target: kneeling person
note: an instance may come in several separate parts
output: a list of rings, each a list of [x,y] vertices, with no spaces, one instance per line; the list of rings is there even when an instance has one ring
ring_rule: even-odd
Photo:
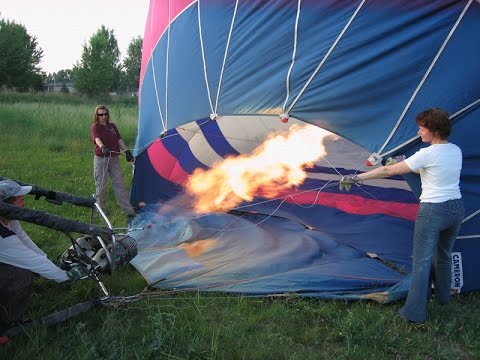
[[[23,320],[30,302],[33,286],[33,281],[35,273],[45,278],[59,282],[79,279],[87,274],[78,267],[67,272],[61,269],[48,259],[46,254],[32,241],[22,228],[18,220],[12,220],[0,216],[0,334],[11,325]],[[0,201],[20,207],[25,207],[24,195],[31,191],[32,186],[22,186],[11,180],[0,181]]]

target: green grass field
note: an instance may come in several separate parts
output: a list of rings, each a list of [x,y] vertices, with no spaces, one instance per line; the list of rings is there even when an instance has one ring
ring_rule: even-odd
[[[0,359],[380,359],[480,359],[480,292],[457,295],[448,305],[441,307],[431,302],[429,306],[430,321],[424,326],[414,326],[394,316],[402,302],[384,305],[372,302],[356,302],[310,299],[291,296],[272,298],[249,298],[224,294],[180,293],[163,293],[119,306],[102,306],[51,327],[36,326],[12,338],[8,345],[0,349]],[[93,174],[93,148],[90,138],[90,128],[95,102],[67,96],[47,96],[0,93],[0,175],[54,190],[87,197],[94,193]],[[55,311],[102,296],[102,292],[95,282],[88,280],[72,284],[59,284],[37,277],[29,314],[32,319],[39,319]],[[108,105],[127,145],[134,147],[138,109],[132,101],[109,101]],[[25,222],[24,229],[51,258],[57,258],[71,243],[65,234]],[[146,289],[146,282],[130,265],[119,270],[115,275],[114,296],[136,295]],[[27,207],[44,210],[70,219],[91,222],[91,211],[68,204],[58,206],[27,196]],[[126,226],[126,217],[120,212],[110,188],[107,211],[114,226]],[[122,160],[126,183],[130,184],[132,167]],[[107,275],[106,284],[112,286]]]

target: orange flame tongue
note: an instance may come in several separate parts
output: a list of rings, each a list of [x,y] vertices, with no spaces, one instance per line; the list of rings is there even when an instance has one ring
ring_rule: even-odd
[[[314,162],[327,154],[321,140],[326,136],[332,134],[324,130],[310,125],[302,126],[292,125],[288,133],[270,136],[265,142],[255,149],[251,155],[243,155],[227,158],[223,161],[214,165],[210,170],[196,169],[187,183],[187,192],[194,198],[194,208],[197,213],[204,213],[217,210],[228,210],[234,208],[243,201],[251,201],[256,196],[267,198],[272,198],[289,189],[302,183],[307,175],[304,169],[312,166]]]

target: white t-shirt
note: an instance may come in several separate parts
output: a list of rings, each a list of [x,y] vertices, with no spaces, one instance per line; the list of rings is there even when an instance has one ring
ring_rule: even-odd
[[[419,172],[421,178],[422,188],[420,199],[421,202],[427,202],[438,203],[461,198],[460,187],[459,189],[460,174],[462,166],[462,153],[460,149],[457,145],[450,143],[444,144],[433,144],[418,151],[410,157],[405,160],[406,164],[412,171]]]
[[[63,282],[69,280],[66,272],[58,267],[49,260],[44,252],[38,248],[36,244],[31,240],[21,227],[20,223],[16,220],[11,220],[7,226],[0,223],[0,263],[2,263],[29,270],[51,280],[58,282]]]

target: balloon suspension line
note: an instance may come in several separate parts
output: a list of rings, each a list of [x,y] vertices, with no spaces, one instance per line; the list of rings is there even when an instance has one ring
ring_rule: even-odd
[[[366,0],[362,0],[348,21],[327,52],[303,86],[296,97],[292,102],[288,108],[286,112],[290,113],[293,108],[302,96],[319,71],[342,38],[356,17],[360,10],[363,6]]]
[[[293,69],[295,63],[297,47],[298,39],[298,30],[300,14],[301,6],[301,0],[298,0],[297,7],[296,20],[295,18],[294,36],[293,49],[292,53],[291,62],[287,75],[286,80],[286,96],[284,102],[282,106],[282,114],[280,114],[281,119],[288,119],[289,115],[285,110],[287,103],[290,97],[290,81],[291,73]]]
[[[458,27],[465,14],[473,1],[474,0],[470,0],[466,5],[460,14],[455,23],[446,37],[436,55],[430,64],[424,75],[417,86],[400,116],[392,130],[382,146],[381,147],[378,152],[379,154],[383,151],[390,141],[398,129],[406,114],[420,90],[423,86],[431,72],[447,45],[449,41]]]
[[[231,22],[227,41],[225,49],[224,54],[221,71],[220,73],[215,103],[215,107],[213,110],[212,114],[210,116],[211,120],[213,120],[219,115],[217,115],[220,93],[223,80],[223,76],[226,62],[229,48],[232,35],[235,21],[238,7],[238,0],[236,0],[234,11]]]
[[[201,17],[200,5],[200,1],[201,0],[197,1],[197,9],[198,25],[198,29],[200,44],[202,59],[204,74],[205,82],[208,95],[208,99],[212,115],[214,113],[214,109],[211,98],[210,86],[209,85],[207,68],[205,56],[205,52],[203,40],[203,35]]]

